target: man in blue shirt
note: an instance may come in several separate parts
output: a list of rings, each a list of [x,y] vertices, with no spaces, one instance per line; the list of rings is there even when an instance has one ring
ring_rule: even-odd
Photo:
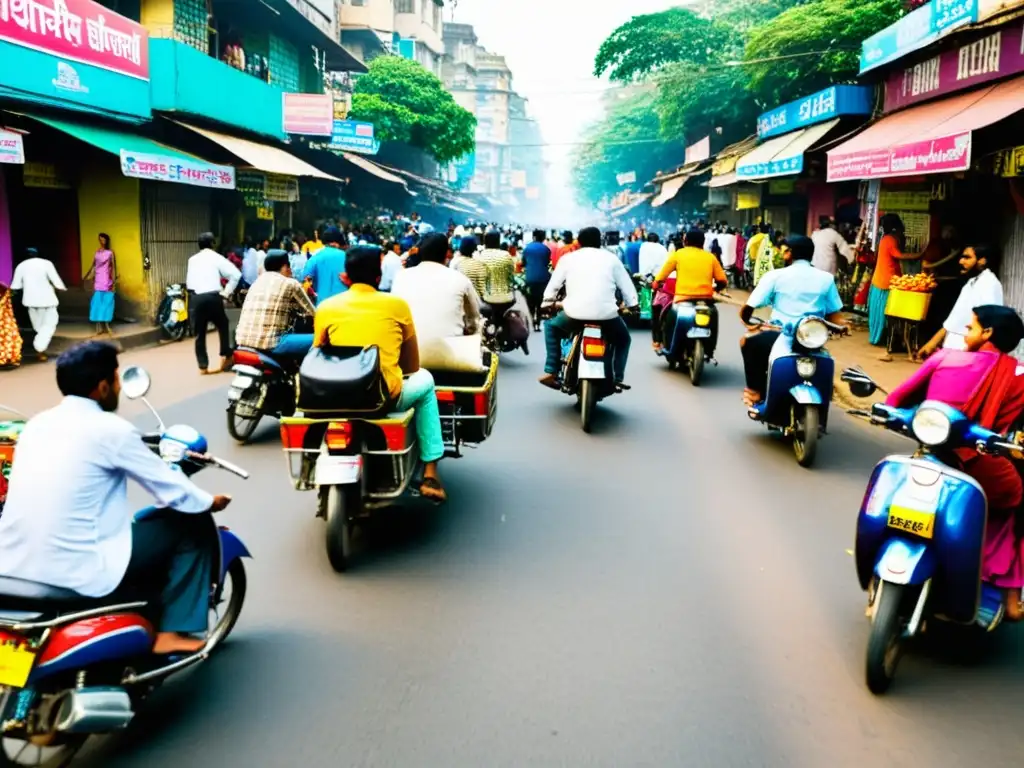
[[[640,268],[639,264],[640,254],[640,250],[643,244],[635,235],[631,235],[629,242],[626,243],[623,254],[623,261],[624,265],[631,276],[639,273]]]
[[[756,405],[761,399],[767,387],[768,367],[772,348],[782,332],[778,330],[761,330],[749,323],[755,309],[767,306],[772,308],[770,323],[784,329],[791,329],[806,315],[815,315],[836,324],[845,325],[841,312],[843,306],[833,276],[813,267],[811,261],[814,251],[814,244],[808,237],[793,235],[783,242],[782,254],[787,264],[785,268],[765,273],[741,310],[740,317],[749,330],[757,331],[741,339],[741,351],[743,356],[746,379],[745,402],[748,406]]]
[[[341,277],[345,270],[345,253],[342,249],[344,237],[338,228],[333,226],[327,228],[322,234],[323,247],[309,259],[298,279],[301,282],[308,278],[312,279],[312,287],[317,299],[318,305],[325,300],[348,290]]]
[[[540,331],[539,311],[544,292],[550,279],[550,271],[552,254],[550,248],[544,243],[546,232],[539,229],[533,232],[534,241],[527,245],[523,251],[522,260],[524,264],[526,287],[529,309],[533,321],[534,331]]]

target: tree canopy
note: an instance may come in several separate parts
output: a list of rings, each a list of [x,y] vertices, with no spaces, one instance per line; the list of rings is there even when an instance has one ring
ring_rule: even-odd
[[[423,149],[443,164],[471,153],[475,147],[476,117],[457,104],[438,78],[417,62],[394,56],[381,56],[370,62],[367,72],[356,81],[351,112],[351,119],[373,122],[379,140],[404,142]]]

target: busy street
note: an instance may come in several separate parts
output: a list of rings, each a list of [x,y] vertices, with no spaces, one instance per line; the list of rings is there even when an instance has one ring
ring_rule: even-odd
[[[291,490],[274,421],[263,423],[250,446],[235,447],[223,428],[226,383],[183,400],[165,386],[153,399],[165,419],[203,427],[214,451],[253,473],[249,482],[207,474],[200,483],[236,499],[221,519],[243,538],[252,552],[248,601],[236,632],[215,660],[161,689],[127,732],[93,746],[90,766],[252,765],[864,765],[960,765],[972,759],[1008,765],[1016,753],[1016,687],[1021,683],[1019,631],[1003,629],[966,657],[926,645],[903,660],[896,690],[884,701],[863,688],[863,650],[868,627],[851,557],[854,518],[871,467],[886,451],[908,451],[908,442],[838,416],[810,473],[796,465],[788,448],[747,418],[736,391],[743,381],[736,343],[741,326],[731,317],[724,321],[721,361],[698,390],[654,357],[637,331],[631,365],[633,390],[600,405],[593,434],[582,434],[572,403],[536,385],[539,359],[518,354],[502,359],[500,413],[492,440],[464,458],[441,462],[450,502],[441,509],[411,503],[369,530],[350,574],[334,574],[323,552],[324,522],[314,519],[314,498]],[[151,369],[160,388],[159,358],[189,359],[180,345],[127,356]],[[149,416],[132,414],[144,430]]]

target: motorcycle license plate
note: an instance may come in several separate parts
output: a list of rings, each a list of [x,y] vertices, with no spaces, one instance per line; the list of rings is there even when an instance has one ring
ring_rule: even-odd
[[[711,336],[711,330],[707,328],[691,328],[687,334],[688,338],[707,338]]]
[[[887,523],[888,527],[903,531],[927,539],[931,539],[934,533],[935,513],[922,511],[894,505],[890,508]]]
[[[236,375],[232,381],[230,386],[233,389],[244,391],[252,385],[254,380],[252,377],[244,375]]]
[[[7,641],[0,635],[0,686],[8,686],[16,688],[24,688],[35,662],[36,654],[24,646]]]

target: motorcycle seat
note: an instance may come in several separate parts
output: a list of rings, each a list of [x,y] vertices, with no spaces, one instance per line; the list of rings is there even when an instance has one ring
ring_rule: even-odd
[[[281,362],[266,352],[246,347],[239,347],[235,352],[235,362],[243,364],[252,364],[254,356],[260,363],[268,365],[278,369],[282,368]]]
[[[129,601],[107,596],[96,598],[88,597],[67,589],[12,577],[0,577],[0,617],[8,611],[24,611],[52,615]]]

